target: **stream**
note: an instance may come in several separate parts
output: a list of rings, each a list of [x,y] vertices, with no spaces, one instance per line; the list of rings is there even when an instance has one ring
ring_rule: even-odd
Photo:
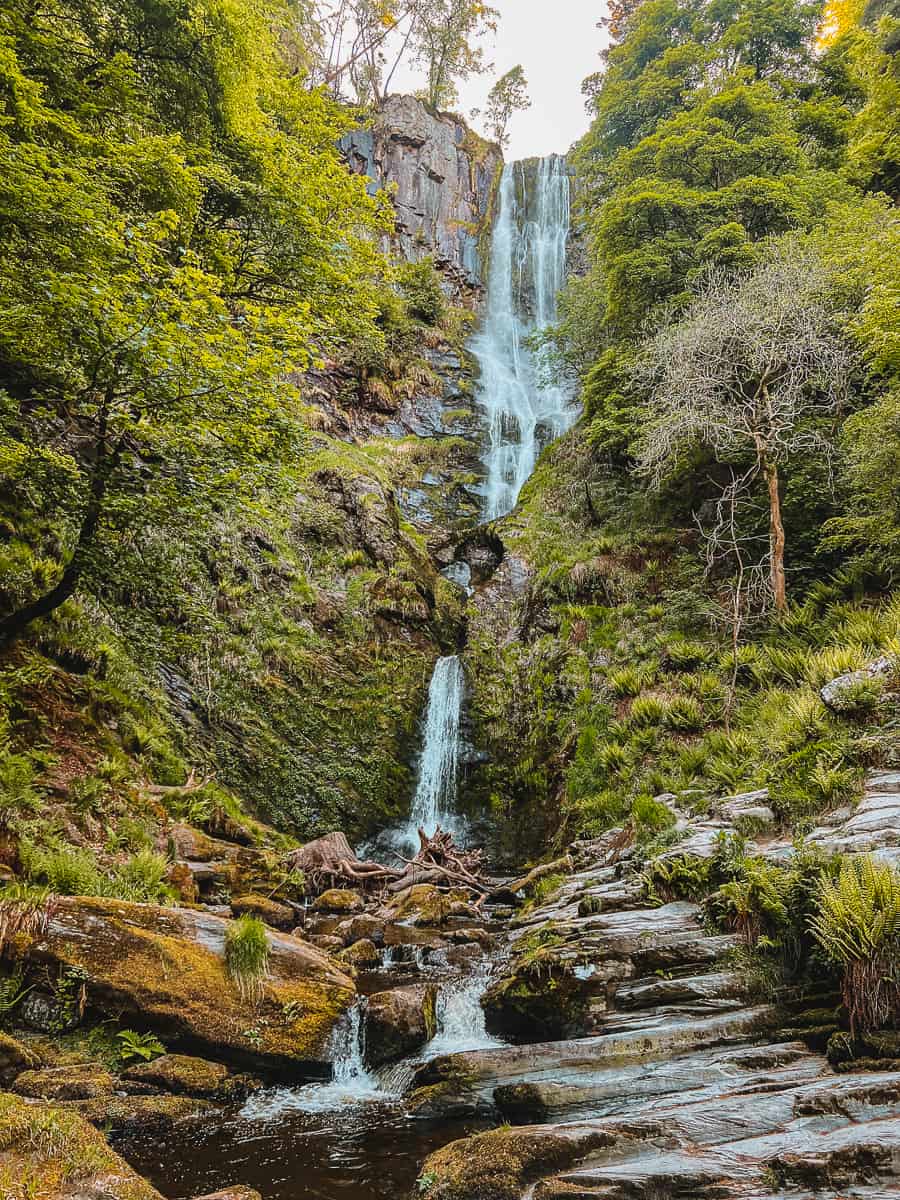
[[[332,1037],[333,1078],[329,1082],[269,1089],[251,1096],[241,1109],[203,1126],[186,1126],[178,1144],[161,1144],[153,1138],[123,1148],[128,1160],[167,1197],[178,1200],[239,1183],[257,1189],[266,1200],[392,1200],[411,1195],[424,1157],[439,1146],[493,1123],[476,1119],[412,1120],[404,1109],[404,1093],[412,1081],[413,1065],[449,1053],[488,1051],[504,1044],[487,1034],[480,999],[487,983],[493,959],[476,945],[440,950],[387,946],[379,970],[361,973],[357,982],[362,998]],[[479,403],[485,418],[483,516],[490,521],[512,510],[542,447],[570,427],[576,413],[566,388],[543,379],[528,337],[556,320],[556,296],[565,279],[569,218],[569,181],[565,160],[555,155],[534,164],[510,163],[503,170],[492,240],[492,264],[484,319],[470,346],[480,365]],[[422,747],[408,823],[381,834],[371,852],[418,848],[417,827],[450,829],[464,845],[467,825],[457,808],[461,718],[465,699],[465,676],[459,655],[441,657],[434,668],[422,725]],[[413,1059],[373,1071],[366,1067],[362,1013],[366,994],[422,981],[437,985],[437,1034]],[[506,932],[487,910],[482,925],[494,935]],[[526,170],[536,171],[532,187],[526,187]]]

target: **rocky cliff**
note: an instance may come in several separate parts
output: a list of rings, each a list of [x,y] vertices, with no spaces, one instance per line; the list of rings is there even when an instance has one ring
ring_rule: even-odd
[[[432,112],[413,96],[389,96],[372,127],[356,131],[345,138],[344,149],[354,169],[372,179],[372,189],[391,188],[396,215],[396,232],[392,240],[394,251],[409,262],[431,256],[459,299],[477,297],[484,288],[486,276],[485,235],[489,229],[496,182],[503,164],[501,148],[480,138],[455,115]]]

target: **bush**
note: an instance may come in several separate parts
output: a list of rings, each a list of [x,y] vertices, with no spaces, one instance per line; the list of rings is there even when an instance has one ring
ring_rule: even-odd
[[[262,998],[264,980],[268,972],[269,946],[266,928],[260,919],[250,916],[243,916],[230,923],[226,931],[225,946],[227,970],[245,1001],[255,1004]]]
[[[692,697],[686,696],[678,696],[669,702],[665,715],[665,723],[669,729],[680,732],[697,732],[703,729],[706,722],[703,709],[700,703]]]
[[[900,874],[888,864],[879,862],[869,855],[846,859],[836,880],[822,878],[816,897],[816,911],[809,921],[811,931],[827,957],[843,970],[842,996],[850,1018],[851,1034],[854,1038],[900,1021]]]
[[[662,723],[666,714],[666,705],[657,697],[649,696],[647,697],[638,697],[633,702],[629,714],[630,723],[637,728],[644,728],[658,725]]]
[[[405,264],[397,270],[401,293],[406,301],[409,313],[413,318],[431,326],[438,325],[445,314],[446,300],[441,287],[440,278],[431,259],[427,258],[419,262]]]
[[[671,828],[676,824],[676,817],[668,805],[648,795],[638,795],[633,802],[631,813],[631,821],[639,842]]]

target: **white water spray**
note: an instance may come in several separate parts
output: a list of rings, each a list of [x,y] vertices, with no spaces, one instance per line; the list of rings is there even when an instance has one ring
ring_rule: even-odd
[[[424,1052],[425,1057],[432,1058],[443,1055],[499,1046],[503,1044],[486,1031],[484,1011],[479,1000],[486,989],[490,971],[490,962],[485,962],[469,976],[442,986],[439,993],[436,1011],[437,1023],[437,1034],[428,1044]]]
[[[464,692],[464,676],[461,663],[457,655],[438,659],[430,682],[425,722],[423,748],[419,764],[417,784],[408,825],[401,838],[405,846],[419,849],[417,830],[421,826],[431,835],[438,826],[458,834],[462,831],[459,816],[455,813],[460,745],[460,723]]]
[[[525,166],[521,163],[506,164],[501,177],[498,214],[493,231],[486,317],[481,331],[471,343],[482,370],[478,398],[488,417],[488,445],[484,461],[487,471],[484,517],[489,521],[506,514],[516,505],[520,490],[533,471],[541,447],[567,430],[576,416],[568,389],[560,385],[544,386],[539,377],[539,364],[525,343],[528,335],[547,327],[557,320],[557,294],[565,282],[567,243],[570,224],[569,181],[564,158],[553,156],[540,160],[534,194],[529,197],[525,188]]]

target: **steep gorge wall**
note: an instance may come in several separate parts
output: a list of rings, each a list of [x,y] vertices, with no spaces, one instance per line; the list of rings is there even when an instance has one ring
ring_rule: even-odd
[[[394,252],[409,262],[431,256],[458,298],[477,298],[484,289],[487,271],[486,252],[496,185],[503,162],[501,148],[477,136],[456,115],[432,112],[415,96],[389,96],[371,128],[357,130],[346,138],[343,147],[353,169],[370,177],[373,189],[390,188],[396,215],[396,231],[392,240]]]

